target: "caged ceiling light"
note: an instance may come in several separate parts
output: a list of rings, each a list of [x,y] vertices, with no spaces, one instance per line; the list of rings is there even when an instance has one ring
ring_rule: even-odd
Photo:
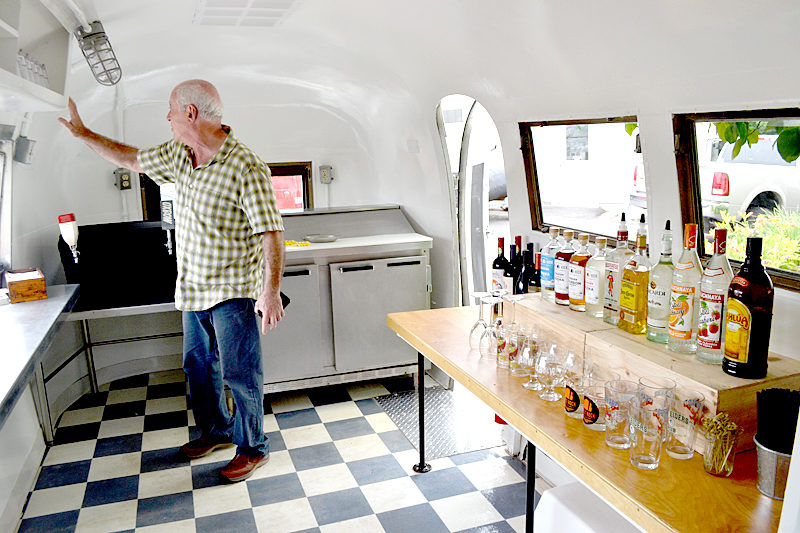
[[[86,32],[82,26],[75,28],[74,33],[82,52],[96,80],[102,85],[111,86],[119,82],[122,76],[121,68],[102,25],[100,21],[95,21],[90,24],[90,29]]]

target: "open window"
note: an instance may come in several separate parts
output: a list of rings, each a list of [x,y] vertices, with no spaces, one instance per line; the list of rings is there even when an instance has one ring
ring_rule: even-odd
[[[644,193],[644,177],[641,152],[638,148],[636,122],[635,116],[596,119],[519,123],[531,211],[532,228],[545,231],[547,226],[553,225],[575,229],[584,232],[615,237],[621,213],[626,212],[628,222],[636,221],[647,208]]]
[[[272,176],[272,183],[278,206],[281,212],[294,212],[313,207],[312,183],[311,176],[312,162],[292,162],[290,163],[268,163]]]
[[[709,235],[716,226],[728,228],[727,254],[732,261],[743,261],[747,236],[761,236],[764,240],[761,260],[768,268],[775,285],[800,290],[800,168],[796,159],[800,152],[800,108],[674,115],[676,154],[683,223],[693,222],[701,224],[706,235],[699,252],[710,250]]]

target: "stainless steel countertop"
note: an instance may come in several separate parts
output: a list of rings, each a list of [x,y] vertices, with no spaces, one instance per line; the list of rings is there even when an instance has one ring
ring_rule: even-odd
[[[47,287],[48,299],[0,306],[0,337],[2,344],[2,357],[0,361],[0,396],[3,400],[0,404],[0,429],[34,374],[35,365],[39,363],[54,337],[62,318],[62,313],[69,311],[77,299],[79,285],[54,285]]]

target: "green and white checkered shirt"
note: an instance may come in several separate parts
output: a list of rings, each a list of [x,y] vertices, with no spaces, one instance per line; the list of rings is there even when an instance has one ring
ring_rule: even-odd
[[[138,161],[144,172],[159,184],[175,182],[177,194],[175,210],[177,267],[178,277],[175,294],[175,304],[178,309],[186,311],[206,310],[223,301],[233,298],[247,297],[257,299],[263,289],[264,273],[263,240],[259,233],[284,229],[273,191],[269,168],[257,155],[237,140],[227,126],[223,126],[228,132],[228,136],[211,161],[194,169],[187,145],[174,140],[149,149],[138,150]]]

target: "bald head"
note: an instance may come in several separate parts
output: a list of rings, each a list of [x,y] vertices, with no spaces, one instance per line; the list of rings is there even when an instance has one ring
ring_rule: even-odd
[[[183,82],[177,86],[173,91],[181,110],[185,109],[189,105],[194,105],[197,109],[200,118],[211,121],[221,121],[223,112],[223,106],[218,91],[212,84],[207,81],[198,79],[194,79]]]

